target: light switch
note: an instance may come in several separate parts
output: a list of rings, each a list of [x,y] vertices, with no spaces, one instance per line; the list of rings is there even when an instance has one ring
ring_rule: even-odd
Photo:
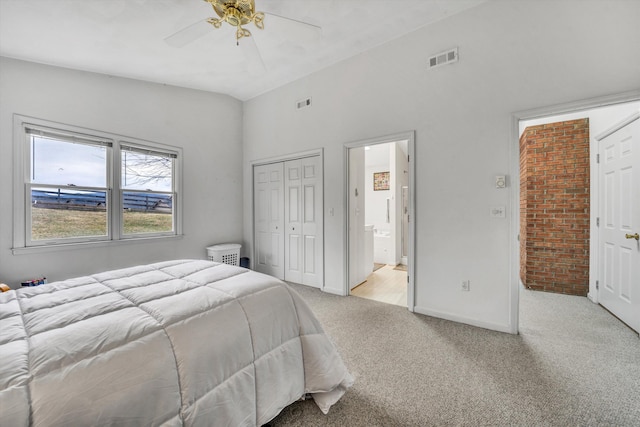
[[[505,206],[495,206],[490,208],[490,216],[494,218],[505,218],[506,216],[506,210]]]

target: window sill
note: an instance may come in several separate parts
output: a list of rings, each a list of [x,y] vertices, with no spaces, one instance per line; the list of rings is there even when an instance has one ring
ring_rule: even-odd
[[[179,240],[183,238],[183,235],[174,235],[170,236],[162,236],[146,237],[130,238],[119,240],[110,240],[90,242],[74,243],[55,244],[39,246],[12,248],[12,254],[17,255],[34,254],[41,253],[54,252],[66,250],[85,250],[90,248],[109,247],[126,245],[144,243],[156,243],[159,241],[164,241]]]

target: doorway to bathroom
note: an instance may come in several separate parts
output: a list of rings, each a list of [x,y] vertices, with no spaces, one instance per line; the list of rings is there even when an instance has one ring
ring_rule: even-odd
[[[414,204],[412,199],[413,177],[413,132],[346,144],[345,147],[348,193],[347,238],[347,294],[406,307],[413,312],[413,233],[412,212]]]

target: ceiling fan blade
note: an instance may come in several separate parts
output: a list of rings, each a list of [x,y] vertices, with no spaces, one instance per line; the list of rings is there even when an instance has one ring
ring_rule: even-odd
[[[213,28],[211,24],[209,24],[205,18],[196,22],[188,26],[165,38],[164,41],[171,46],[178,48],[180,48],[210,33]]]
[[[241,49],[247,63],[247,69],[250,75],[258,75],[262,74],[266,72],[266,66],[263,60],[258,48],[255,40],[253,36],[245,37],[239,40],[239,46]]]
[[[269,12],[264,12],[267,16],[265,19],[265,25],[269,30],[273,30],[279,34],[290,35],[294,35],[296,39],[299,39],[305,41],[313,41],[319,39],[322,34],[322,27],[306,22],[291,18],[286,17]]]

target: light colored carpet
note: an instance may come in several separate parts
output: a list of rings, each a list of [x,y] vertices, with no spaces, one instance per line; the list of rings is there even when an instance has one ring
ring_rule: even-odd
[[[639,426],[640,414],[640,340],[637,335],[600,307],[581,297],[522,290],[520,316],[520,336],[495,332],[411,313],[404,308],[355,297],[341,297],[325,294],[316,289],[294,285],[313,309],[336,344],[346,364],[356,379],[355,384],[325,417],[312,401],[298,402],[284,409],[270,426],[579,426]]]

